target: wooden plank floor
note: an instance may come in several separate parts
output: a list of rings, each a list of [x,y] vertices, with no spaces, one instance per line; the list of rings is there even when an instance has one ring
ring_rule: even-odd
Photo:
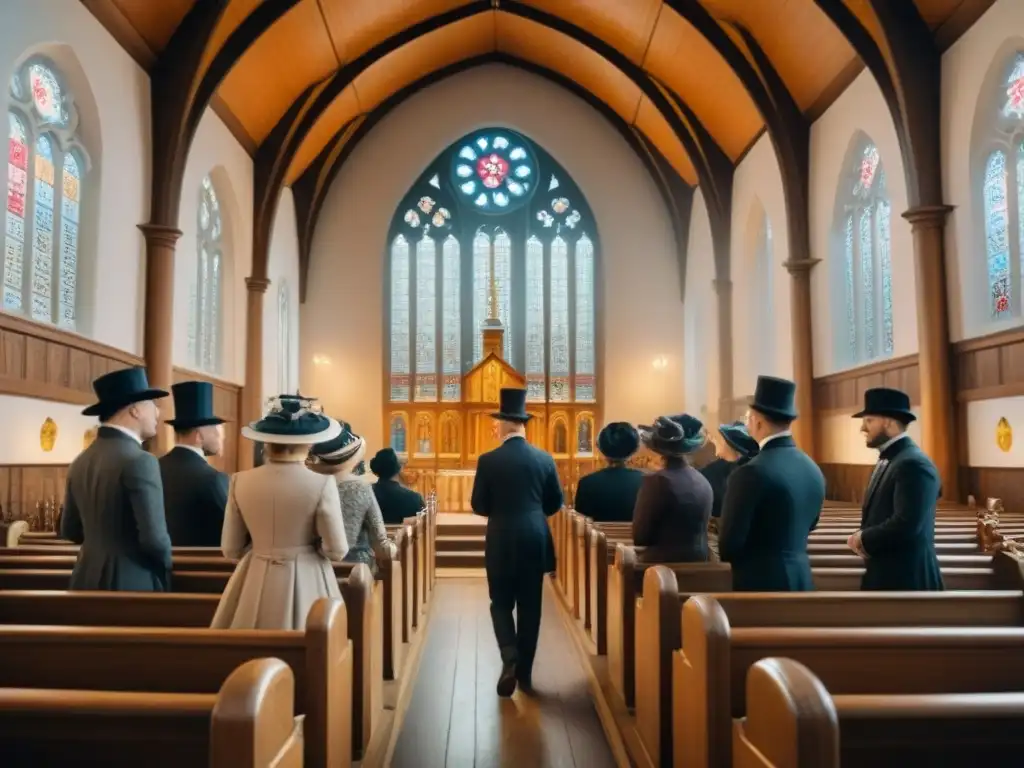
[[[391,763],[394,768],[486,768],[501,766],[585,766],[589,768],[612,768],[615,764],[589,693],[586,675],[576,655],[550,584],[546,582],[540,643],[533,674],[536,693],[528,696],[518,691],[510,700],[497,697],[495,687],[501,666],[490,620],[486,583],[482,578],[439,579],[414,691],[401,724]]]

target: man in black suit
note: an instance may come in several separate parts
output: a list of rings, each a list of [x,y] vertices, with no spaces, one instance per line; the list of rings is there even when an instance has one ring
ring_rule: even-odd
[[[825,478],[815,462],[797,447],[789,429],[790,425],[797,417],[795,406],[796,385],[789,380],[760,376],[747,415],[747,431],[759,444],[759,455],[733,471],[728,483],[721,516],[719,546],[721,560],[732,563],[734,590],[739,591],[808,591],[814,589],[807,551],[807,536],[817,525],[825,495]]]
[[[228,475],[215,469],[207,461],[205,457],[219,455],[223,449],[223,420],[213,414],[213,387],[209,382],[189,381],[173,385],[172,389],[175,405],[175,419],[168,421],[175,431],[177,445],[159,461],[163,482],[164,503],[168,529],[174,546],[220,547],[229,483]]]
[[[529,691],[532,684],[532,670],[539,634],[545,573],[555,570],[553,542],[547,519],[562,507],[563,495],[555,463],[550,455],[530,445],[525,438],[525,424],[531,417],[525,410],[526,390],[503,388],[500,393],[500,412],[491,415],[499,421],[499,431],[503,444],[479,457],[471,499],[474,513],[488,518],[485,546],[485,562],[491,606],[490,611],[503,665],[497,686],[498,696],[511,697],[517,685]]]
[[[412,517],[425,508],[424,500],[421,494],[402,485],[399,480],[401,467],[397,454],[391,447],[379,450],[370,461],[370,471],[378,477],[378,481],[371,486],[386,525],[399,525],[407,518]]]
[[[609,466],[580,478],[575,497],[575,508],[577,512],[598,522],[632,522],[635,503],[644,475],[640,470],[626,466],[626,461],[639,449],[640,441],[638,430],[631,424],[624,422],[613,422],[604,427],[598,435],[598,449],[609,460]]]
[[[941,482],[935,465],[906,433],[906,427],[917,418],[911,411],[909,396],[896,389],[876,388],[865,391],[865,408],[853,417],[862,419],[861,431],[865,436],[867,447],[879,450],[879,460],[871,476],[863,504],[861,528],[850,537],[848,543],[851,549],[865,559],[864,590],[900,590],[941,591],[944,586],[934,544],[936,506],[941,494]]]

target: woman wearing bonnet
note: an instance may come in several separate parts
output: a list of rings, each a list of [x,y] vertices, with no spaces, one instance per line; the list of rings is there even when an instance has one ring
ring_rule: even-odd
[[[310,608],[319,597],[342,598],[331,563],[343,560],[349,548],[342,516],[338,488],[333,479],[313,472],[304,465],[311,446],[336,439],[343,430],[338,422],[323,415],[313,400],[294,395],[283,395],[271,401],[269,412],[259,421],[241,429],[242,436],[264,444],[265,463],[260,467],[235,474],[231,479],[221,541],[224,556],[240,560],[222,596],[211,627],[216,628],[260,629],[304,629]]]
[[[345,559],[349,561],[366,563],[376,573],[376,558],[393,558],[396,551],[395,546],[388,538],[381,512],[371,485],[356,472],[364,459],[366,447],[363,438],[353,433],[348,423],[341,421],[341,433],[333,440],[313,446],[308,464],[313,471],[333,478],[337,484],[341,503],[341,508],[347,539],[353,544]]]

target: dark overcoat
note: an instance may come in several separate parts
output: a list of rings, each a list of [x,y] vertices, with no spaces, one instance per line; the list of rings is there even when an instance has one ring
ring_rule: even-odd
[[[522,436],[508,438],[500,447],[479,456],[471,499],[472,511],[488,519],[485,546],[485,562],[488,579],[515,580],[524,572],[553,572],[556,566],[553,541],[547,519],[562,507],[563,499],[561,484],[553,458],[545,452],[529,444]]]
[[[941,493],[941,482],[935,465],[907,435],[888,446],[881,454],[879,464],[874,472],[864,500],[861,525],[862,546],[867,554],[862,590],[909,590],[938,591],[944,588],[940,567],[936,556],[934,538],[936,506]]]
[[[638,495],[633,520],[633,540],[636,545],[646,547],[639,559],[648,562],[704,562],[708,560],[708,527],[713,501],[713,492],[709,483],[699,471],[680,461],[645,477]]]
[[[825,479],[819,467],[797,446],[791,436],[785,435],[767,441],[757,456],[733,471],[728,481],[720,522],[719,551],[721,559],[732,564],[734,591],[808,591],[814,589],[807,550],[807,538],[818,522],[825,495]]]
[[[163,484],[164,506],[168,530],[173,546],[220,547],[224,516],[229,486],[229,476],[213,467],[195,451],[180,446],[171,450],[159,460]]]
[[[384,523],[388,525],[399,525],[407,518],[412,517],[419,513],[425,506],[423,497],[417,492],[402,486],[396,477],[388,480],[379,480],[372,485],[373,492],[381,511]]]
[[[161,474],[157,458],[149,453],[131,436],[110,427],[100,427],[96,440],[71,464],[68,472],[64,509],[61,524],[61,537],[82,545],[69,583],[72,590],[166,591],[170,588],[171,544],[165,517]]]
[[[739,462],[730,462],[721,458],[716,458],[698,471],[707,479],[711,486],[714,496],[711,517],[716,518],[720,517],[728,480],[731,475],[740,464]]]
[[[598,522],[630,522],[633,518],[633,513],[638,493],[645,474],[638,469],[622,466],[609,466],[580,478],[575,497],[575,508],[577,512]]]

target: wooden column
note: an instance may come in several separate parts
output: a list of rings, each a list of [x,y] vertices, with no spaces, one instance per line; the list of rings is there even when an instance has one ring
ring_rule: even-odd
[[[139,225],[146,241],[146,254],[144,340],[143,354],[149,382],[152,387],[169,391],[173,381],[174,266],[176,242],[183,233],[176,228],[152,223]],[[173,418],[173,399],[167,398],[160,402],[161,420],[156,437],[148,443],[149,449],[158,456],[167,452],[173,445],[172,430],[163,421]]]
[[[717,299],[719,378],[718,421],[723,423],[731,420],[734,396],[733,387],[732,305],[732,280],[715,279],[713,283]]]
[[[816,417],[813,399],[813,344],[810,273],[812,268],[821,260],[810,258],[786,261],[784,265],[791,276],[790,312],[793,360],[793,380],[796,384],[796,401],[799,417],[793,424],[793,436],[800,448],[812,458],[816,457],[815,451]]]
[[[920,415],[923,449],[937,465],[943,486],[943,498],[959,500],[959,484],[954,413],[946,276],[944,252],[944,228],[951,207],[943,205],[913,207],[902,215],[911,223],[913,236],[919,349]]]
[[[246,281],[247,293],[247,320],[245,381],[242,393],[242,425],[260,419],[263,412],[263,313],[264,296],[271,282],[265,278],[247,277]],[[239,449],[238,464],[240,470],[253,468],[253,446],[243,439]]]

